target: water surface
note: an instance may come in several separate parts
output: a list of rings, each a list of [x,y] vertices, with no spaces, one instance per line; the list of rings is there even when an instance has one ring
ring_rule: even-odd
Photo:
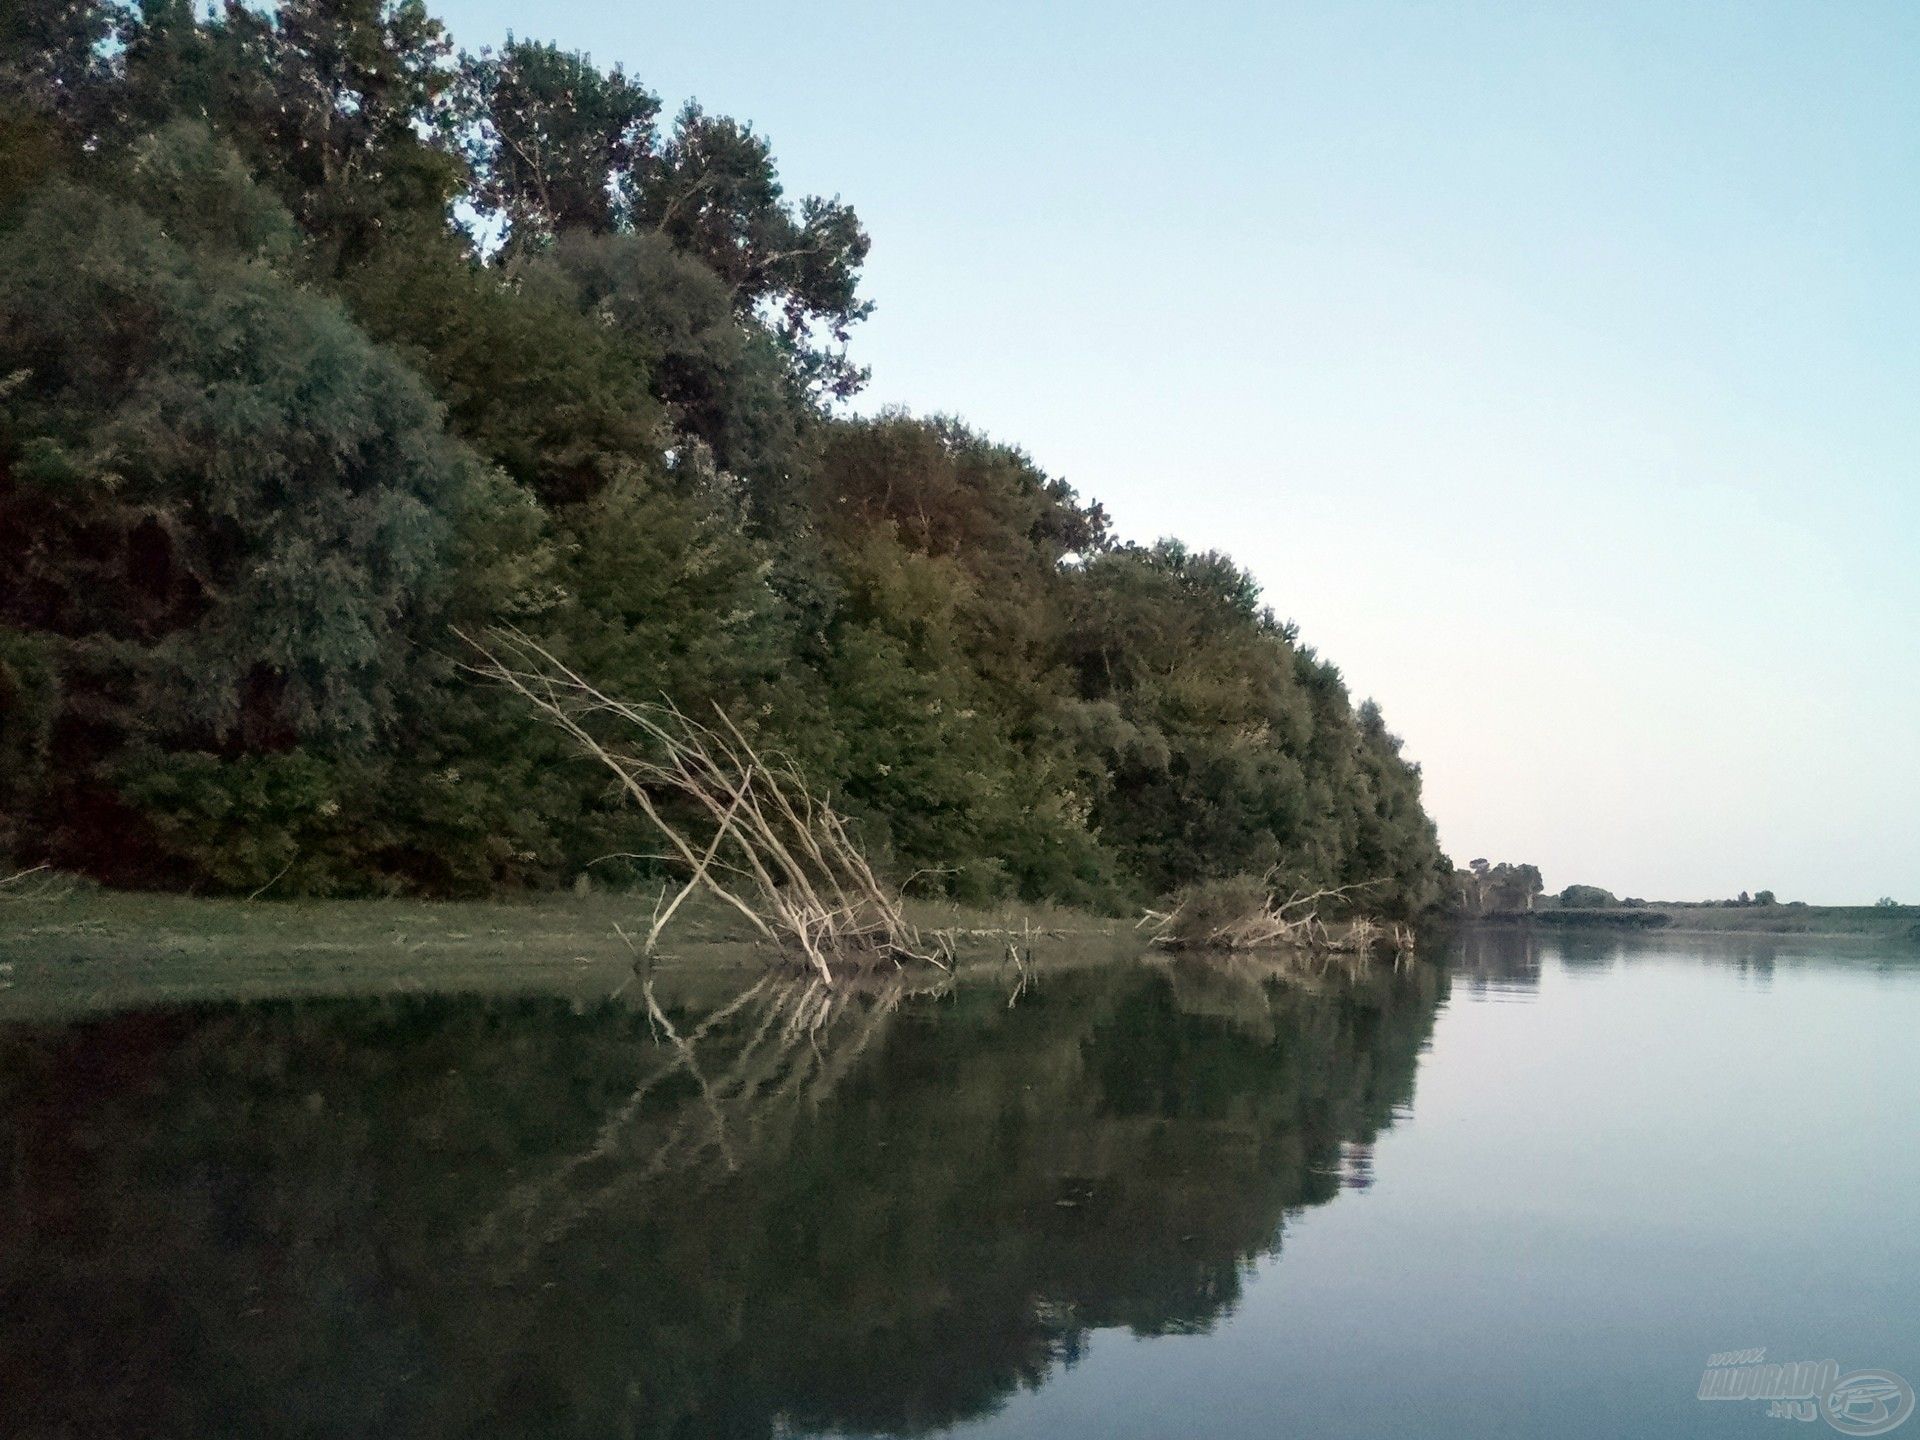
[[[1911,954],[1866,944],[1497,934],[1458,941],[1446,961],[1346,976],[1257,963],[1159,960],[981,972],[955,987],[825,994],[801,981],[736,975],[621,987],[617,996],[391,996],[204,1005],[0,1027],[0,1392],[8,1434],[346,1436],[956,1434],[975,1436],[1606,1436],[1780,1434],[1764,1403],[1696,1399],[1708,1354],[1746,1348],[1920,1377],[1919,971]]]

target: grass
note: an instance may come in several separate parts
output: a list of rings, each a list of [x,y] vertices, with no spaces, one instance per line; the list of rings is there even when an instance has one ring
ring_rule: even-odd
[[[211,899],[75,887],[0,904],[0,1019],[84,1013],[135,1006],[288,996],[414,992],[549,993],[595,1001],[615,992],[634,972],[637,943],[656,910],[659,892],[537,896],[481,901]],[[973,909],[937,902],[909,902],[910,917],[924,932],[952,931],[955,954],[967,968],[1001,963],[1009,946],[1077,962],[1136,954],[1144,946],[1130,924],[1042,905]],[[663,977],[712,976],[721,987],[765,968],[767,948],[744,919],[710,897],[695,896],[681,908],[655,959]]]
[[[1774,934],[1822,937],[1920,938],[1920,906],[1813,906],[1809,905],[1723,906],[1700,904],[1651,904],[1644,907],[1611,907],[1593,910],[1544,908],[1528,916],[1498,916],[1495,920],[1516,920],[1554,926],[1603,926],[1609,928],[1650,928],[1662,933],[1731,934]]]

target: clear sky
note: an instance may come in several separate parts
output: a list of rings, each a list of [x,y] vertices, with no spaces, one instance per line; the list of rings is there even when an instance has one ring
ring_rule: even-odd
[[[1764,887],[1820,903],[1920,897],[1920,5],[1859,0],[1501,4],[731,3],[655,6],[609,1],[429,0],[470,49],[518,32],[622,63],[673,108],[690,95],[769,134],[791,192],[841,193],[874,235],[865,290],[879,307],[856,341],[875,378],[863,403],[955,412],[1107,503],[1122,535],[1228,549],[1406,739],[1451,855],[1537,862],[1552,889],[1578,880],[1649,897],[1721,896]]]

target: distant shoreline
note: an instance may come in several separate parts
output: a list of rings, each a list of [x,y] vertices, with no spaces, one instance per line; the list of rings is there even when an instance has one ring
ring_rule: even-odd
[[[1615,932],[1702,935],[1767,935],[1815,938],[1861,938],[1910,940],[1920,945],[1920,906],[1822,906],[1783,904],[1766,906],[1724,906],[1709,904],[1651,904],[1597,908],[1548,908],[1462,917],[1461,924],[1471,927],[1607,930]]]

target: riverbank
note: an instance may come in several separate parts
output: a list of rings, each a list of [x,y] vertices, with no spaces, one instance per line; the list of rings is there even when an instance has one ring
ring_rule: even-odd
[[[359,899],[256,901],[80,889],[0,903],[0,1019],[203,1002],[353,994],[450,992],[556,994],[584,1001],[606,997],[633,972],[636,943],[653,915],[653,895],[555,895],[469,902]],[[1145,945],[1128,921],[1046,906],[1011,905],[984,910],[923,901],[909,908],[923,930],[951,930],[962,966],[1001,962],[1011,938],[1027,949],[1069,949],[1076,956],[1136,955]],[[713,976],[725,982],[765,963],[747,924],[723,906],[690,900],[664,936],[655,963],[662,977]]]
[[[1799,905],[1741,906],[1657,904],[1642,906],[1586,909],[1558,908],[1494,914],[1476,918],[1473,924],[1497,927],[1519,927],[1713,935],[1780,935],[1810,938],[1863,938],[1920,941],[1920,906],[1862,906],[1846,907]]]
[[[652,895],[544,895],[471,902],[399,900],[239,900],[78,889],[0,901],[0,1019],[82,1014],[217,1001],[412,993],[549,994],[589,1003],[615,993],[634,971],[634,939],[644,934],[653,912]],[[1920,907],[1717,907],[1674,905],[1594,910],[1559,909],[1483,917],[1474,926],[1510,931],[1863,939],[1920,947]],[[1057,907],[1010,905],[985,910],[921,901],[910,908],[918,927],[952,932],[962,968],[1004,964],[1010,941],[1040,969],[1136,957],[1148,946],[1131,921]],[[722,906],[694,900],[677,915],[655,961],[663,985],[724,988],[767,962],[745,922]]]

